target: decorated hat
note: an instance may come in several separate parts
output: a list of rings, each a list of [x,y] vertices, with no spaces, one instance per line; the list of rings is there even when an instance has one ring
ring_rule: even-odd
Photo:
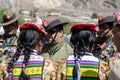
[[[62,20],[59,20],[61,19],[56,16],[49,16],[44,20],[43,21],[44,27],[46,27],[46,31],[50,30],[52,28],[56,27],[60,25],[64,26],[65,25],[69,23],[67,22],[62,22]]]
[[[81,24],[73,24],[72,28],[69,30],[72,32],[75,30],[87,30],[98,31],[97,26],[97,24],[89,23],[83,23]]]
[[[37,25],[36,23],[28,22],[26,23],[21,26],[20,25],[20,30],[31,29],[37,30],[39,32],[45,35],[47,34],[42,26]]]
[[[0,24],[1,26],[5,26],[13,23],[19,19],[20,17],[15,14],[12,10],[9,10],[5,12],[2,17],[3,19],[2,23]]]
[[[108,16],[104,17],[100,16],[99,15],[98,22],[99,25],[111,22],[114,22],[115,20],[114,16]]]

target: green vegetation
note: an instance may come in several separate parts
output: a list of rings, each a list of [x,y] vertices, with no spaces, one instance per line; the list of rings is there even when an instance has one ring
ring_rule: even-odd
[[[18,21],[18,24],[21,25],[25,23],[25,20],[22,18],[21,17]]]
[[[53,9],[49,9],[48,11],[47,9],[47,13],[49,13],[53,12]]]
[[[98,17],[97,13],[93,13],[91,17],[93,19],[98,18]]]
[[[63,22],[70,22],[68,24],[64,26],[64,34],[69,34],[70,33],[70,29],[73,23],[71,22],[70,21],[70,20],[66,18],[62,18]]]
[[[3,13],[7,10],[5,9],[1,9],[0,12],[0,22],[2,21],[2,17]]]
[[[36,17],[36,14],[39,10],[36,8],[34,8],[34,9],[30,11],[30,16],[32,17]]]

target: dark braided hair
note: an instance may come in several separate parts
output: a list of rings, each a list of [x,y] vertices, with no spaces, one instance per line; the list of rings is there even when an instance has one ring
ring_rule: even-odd
[[[72,33],[70,40],[70,41],[74,47],[74,53],[75,61],[75,65],[73,69],[73,78],[74,80],[78,80],[79,79],[80,80],[80,71],[79,73],[80,69],[80,65],[79,62],[81,58],[85,53],[86,52],[90,52],[95,43],[96,39],[95,33],[93,31],[87,30],[74,30]],[[89,46],[89,50],[88,48]]]
[[[74,49],[77,49],[79,51],[77,52],[86,51],[87,50],[88,52],[87,46],[88,48],[88,45],[91,49],[92,48],[96,41],[96,36],[94,32],[90,30],[74,30],[72,33],[70,41],[74,47]],[[75,48],[75,47],[77,44],[78,46]],[[78,45],[78,43],[79,43],[79,44]]]
[[[44,36],[37,31],[32,29],[26,29],[28,30],[23,30],[21,31],[18,39],[18,43],[17,50],[10,63],[9,62],[9,66],[8,69],[10,73],[10,69],[13,68],[14,64],[18,59],[21,54],[25,56],[24,57],[23,63],[26,67],[27,66],[29,58],[31,54],[31,53],[37,44],[41,39],[42,42],[46,41],[45,40]],[[24,69],[23,67],[23,70],[19,79],[21,80],[25,80],[27,77],[26,75],[25,77]]]

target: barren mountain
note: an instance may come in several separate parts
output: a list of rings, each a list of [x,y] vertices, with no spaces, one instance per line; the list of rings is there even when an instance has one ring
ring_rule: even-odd
[[[94,13],[101,14],[111,14],[120,9],[120,0],[0,0],[0,8],[9,7],[15,8],[15,10],[28,10],[30,11],[35,9],[39,11],[47,11],[52,10],[50,11],[65,12],[72,12],[84,14],[90,14]],[[8,4],[9,2],[9,6]]]

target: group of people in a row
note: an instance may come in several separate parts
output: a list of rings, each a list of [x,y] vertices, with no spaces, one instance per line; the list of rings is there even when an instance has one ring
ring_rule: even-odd
[[[5,33],[4,34],[0,36],[0,80],[120,80],[119,74],[119,70],[120,66],[119,65],[120,61],[119,59],[120,55],[119,50],[120,52],[120,41],[119,43],[120,35],[120,12],[116,12],[116,13],[110,16],[100,16],[98,20],[98,24],[92,23],[74,23],[70,29],[70,37],[63,35],[64,27],[64,26],[68,24],[68,22],[62,22],[62,20],[56,16],[49,16],[45,18],[42,22],[37,21],[33,22],[27,22],[19,26],[18,23],[19,16],[17,16],[14,12],[10,11],[6,11],[3,15],[3,20],[0,24],[3,28]],[[20,30],[19,34],[17,33],[18,27]],[[99,26],[99,31],[98,29]]]

